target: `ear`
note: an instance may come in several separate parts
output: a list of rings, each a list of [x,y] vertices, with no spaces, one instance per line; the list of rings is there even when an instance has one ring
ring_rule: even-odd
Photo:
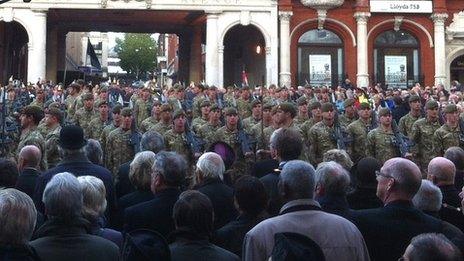
[[[316,195],[320,196],[324,196],[325,192],[324,188],[320,185],[318,185],[320,184],[316,185],[315,191]]]

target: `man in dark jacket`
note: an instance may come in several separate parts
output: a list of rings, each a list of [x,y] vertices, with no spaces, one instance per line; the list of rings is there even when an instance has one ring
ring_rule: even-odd
[[[197,160],[195,176],[196,184],[195,189],[206,195],[211,201],[213,205],[215,215],[214,218],[214,227],[216,230],[235,218],[237,214],[234,206],[233,189],[223,183],[223,176],[225,168],[222,158],[217,154],[213,152],[206,152]]]
[[[43,195],[43,201],[48,219],[36,232],[36,239],[29,244],[34,248],[41,260],[54,261],[59,261],[63,260],[72,261],[79,261],[83,260],[94,261],[111,261],[119,259],[119,248],[112,242],[101,237],[89,234],[89,228],[90,224],[81,216],[83,205],[83,195],[80,184],[76,177],[69,173],[57,173],[46,186]]]
[[[449,147],[445,152],[444,157],[448,159],[453,162],[456,168],[454,184],[457,190],[461,190],[464,185],[464,150],[460,147]]]
[[[175,152],[170,152],[162,151],[156,155],[154,164],[152,169],[151,188],[154,195],[154,199],[130,207],[125,210],[124,221],[124,230],[127,232],[137,229],[142,228],[154,230],[162,235],[166,238],[174,229],[174,222],[172,218],[172,213],[173,207],[179,196],[180,192],[179,186],[184,182],[188,166],[186,160],[180,155]]]
[[[39,148],[34,145],[29,145],[22,148],[19,154],[18,159],[18,168],[20,172],[15,187],[19,190],[25,193],[31,197],[33,197],[34,192],[37,180],[41,173],[40,174],[39,168],[41,156],[41,152]]]
[[[353,215],[353,220],[363,235],[368,248],[371,260],[397,260],[402,254],[413,237],[423,233],[443,233],[449,238],[461,237],[463,234],[459,229],[433,217],[425,214],[413,206],[412,199],[418,190],[421,184],[421,171],[412,161],[402,158],[392,158],[384,163],[383,167],[377,174],[378,185],[377,186],[377,196],[384,202],[384,207],[372,209],[356,211]]]
[[[377,184],[375,172],[380,170],[382,165],[378,160],[372,157],[365,157],[359,161],[354,169],[354,175],[356,178],[356,186],[355,191],[348,195],[347,199],[350,207],[353,209],[364,209],[377,208],[383,206],[382,202],[376,195],[376,188]]]

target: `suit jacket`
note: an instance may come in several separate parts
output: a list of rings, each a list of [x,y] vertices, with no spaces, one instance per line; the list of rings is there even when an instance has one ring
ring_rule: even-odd
[[[376,188],[365,188],[357,187],[354,192],[348,195],[347,196],[348,203],[351,208],[359,210],[364,209],[378,208],[383,206],[383,204],[381,200],[376,196]]]
[[[388,261],[395,260],[402,256],[411,239],[415,236],[424,233],[442,233],[450,239],[463,235],[455,226],[451,227],[445,222],[428,215],[413,207],[412,202],[399,200],[392,202],[381,208],[355,211],[352,216],[352,220],[357,226],[363,235],[370,254],[371,260],[384,260]]]
[[[267,160],[263,160],[255,163],[252,167],[251,171],[251,175],[256,177],[259,178],[263,177],[264,176],[269,173],[273,172],[274,169],[278,168],[279,164],[280,163],[276,160],[274,159],[271,159]]]
[[[36,186],[36,182],[38,178],[41,174],[38,170],[31,168],[25,168],[19,175],[16,184],[15,188],[27,194],[28,195],[32,198],[34,195],[34,191]]]
[[[117,208],[118,206],[117,214],[115,218],[115,222],[113,222],[114,227],[118,229],[122,229],[125,210],[130,207],[138,204],[152,200],[154,197],[153,193],[150,191],[143,191],[137,190],[133,192],[123,196],[118,201]]]
[[[131,183],[129,179],[130,163],[132,162],[126,162],[119,166],[118,172],[117,175],[117,181],[115,185],[116,195],[117,199],[121,198],[123,196],[135,191],[134,187]]]
[[[111,172],[107,169],[101,166],[94,164],[89,161],[85,157],[83,158],[76,159],[70,160],[64,160],[54,168],[50,169],[38,178],[34,194],[34,202],[39,212],[44,213],[44,206],[42,200],[42,196],[46,185],[51,179],[54,175],[60,173],[65,172],[69,172],[77,177],[87,175],[94,176],[102,180],[105,186],[106,190],[106,198],[108,202],[108,208],[107,212],[114,213],[115,205],[115,199],[113,187],[113,181]]]
[[[283,204],[280,196],[278,190],[279,173],[275,172],[272,172],[260,178],[260,180],[263,184],[265,188],[269,198],[269,203],[267,211],[270,215],[270,216],[274,216],[278,215],[279,211]]]
[[[166,238],[174,229],[174,221],[172,217],[173,207],[180,194],[180,190],[176,188],[169,188],[155,194],[153,199],[147,202],[141,203],[126,209],[124,216],[124,231],[129,232],[135,229],[150,229],[158,232]]]
[[[461,208],[461,199],[459,196],[459,192],[454,185],[448,185],[444,186],[439,187],[443,195],[442,202],[451,207],[442,206],[439,213],[442,220],[446,221],[456,226],[462,231],[464,231],[464,216],[461,211],[457,211],[456,208]]]
[[[199,185],[196,189],[206,195],[211,201],[213,206],[215,219],[214,220],[214,228],[216,229],[220,228],[229,222],[236,218],[237,214],[234,204],[233,189],[226,185],[219,179],[207,179]]]

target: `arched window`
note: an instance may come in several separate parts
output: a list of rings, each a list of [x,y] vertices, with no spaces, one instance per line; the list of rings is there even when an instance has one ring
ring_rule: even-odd
[[[382,33],[375,38],[374,45],[374,81],[379,82],[393,88],[406,88],[413,85],[417,82],[423,82],[423,77],[420,72],[419,42],[413,35],[406,31],[402,30],[391,30]]]
[[[343,79],[344,70],[343,65],[343,41],[338,35],[331,31],[314,29],[306,32],[298,38],[298,83],[301,85],[308,83],[314,86],[335,86],[345,79]]]

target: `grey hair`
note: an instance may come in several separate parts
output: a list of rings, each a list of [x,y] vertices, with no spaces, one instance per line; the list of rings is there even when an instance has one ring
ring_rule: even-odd
[[[98,165],[102,165],[103,159],[103,151],[99,141],[98,141],[94,139],[88,139],[87,144],[84,148],[86,157],[93,163]]]
[[[19,245],[26,244],[32,236],[36,224],[37,212],[34,204],[31,198],[26,194],[18,190],[12,188],[0,189],[0,244]]]
[[[71,158],[77,155],[85,155],[85,147],[87,146],[84,146],[80,148],[75,150],[62,148],[61,146],[58,146],[58,150],[61,157],[64,158]]]
[[[443,196],[441,190],[429,180],[422,180],[421,185],[418,191],[414,197],[413,197],[412,201],[415,207],[423,211],[429,211],[436,212],[440,210],[441,208]]]
[[[140,143],[140,150],[143,151],[151,151],[155,153],[157,153],[165,149],[165,144],[163,136],[159,133],[155,131],[151,130],[152,131],[148,131],[143,134]]]
[[[66,172],[55,174],[47,184],[44,191],[42,199],[48,216],[58,217],[66,220],[70,220],[75,218],[81,216],[81,213],[83,205],[83,196],[80,184],[76,177],[72,173]]]
[[[323,161],[327,162],[328,161],[333,161],[341,165],[344,169],[350,171],[353,166],[354,165],[349,155],[345,150],[336,149],[332,149],[324,153],[323,157]]]
[[[322,186],[324,190],[327,195],[346,195],[350,184],[350,177],[346,169],[336,162],[334,161],[327,162],[323,162],[319,164],[317,168],[315,173],[316,177],[316,184]]]
[[[92,176],[81,176],[77,178],[81,186],[83,196],[83,200],[82,215],[90,221],[94,221],[104,214],[107,206],[106,195],[106,190],[104,184],[102,180],[96,177]]]
[[[155,161],[153,165],[152,172],[152,178],[158,174],[162,175],[167,185],[172,186],[179,186],[185,181],[185,177],[188,169],[188,165],[186,159],[181,155],[176,152],[170,151],[162,151],[155,155]]]
[[[453,261],[462,260],[462,254],[456,246],[448,239],[442,234],[430,233],[425,233],[416,236],[412,239],[410,244],[412,247],[410,252],[408,256],[409,260],[416,261],[438,260],[447,261]]]
[[[450,160],[446,158],[442,157],[437,157],[432,159],[429,163],[428,168],[428,174],[435,177],[439,181],[452,182],[454,183],[456,168],[453,162]]]
[[[149,191],[151,183],[151,174],[156,155],[153,151],[143,151],[136,154],[133,160],[130,164],[129,179],[132,184],[139,190],[145,190]]]
[[[308,198],[312,199],[314,197],[315,181],[315,172],[314,167],[310,164],[304,161],[298,160],[293,160],[286,163],[283,168],[279,177],[279,182],[282,186],[286,186],[294,198],[303,199]]]
[[[205,178],[219,178],[223,181],[223,175],[225,171],[225,166],[223,161],[221,157],[216,153],[212,152],[208,152],[203,154],[202,154],[198,160],[196,165],[197,169],[201,171],[201,172]]]

